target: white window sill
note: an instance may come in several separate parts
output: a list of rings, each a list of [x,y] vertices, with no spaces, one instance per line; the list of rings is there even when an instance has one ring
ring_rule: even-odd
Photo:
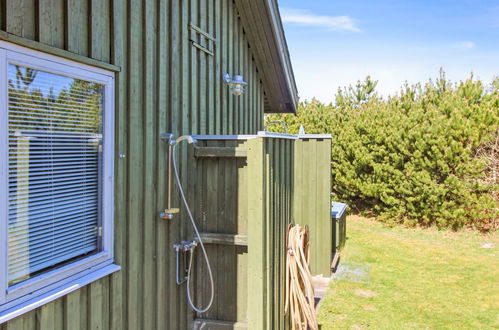
[[[85,275],[74,280],[44,294],[31,299],[4,311],[0,312],[0,324],[10,320],[53,301],[78,289],[84,286],[120,270],[120,266],[114,264],[110,264]]]

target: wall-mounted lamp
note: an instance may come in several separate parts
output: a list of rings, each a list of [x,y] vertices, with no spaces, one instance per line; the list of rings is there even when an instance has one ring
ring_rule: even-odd
[[[245,86],[247,86],[247,82],[244,81],[242,76],[240,75],[235,75],[232,77],[227,73],[223,75],[223,78],[225,82],[229,87],[231,92],[236,96],[238,96],[242,95],[245,91]]]

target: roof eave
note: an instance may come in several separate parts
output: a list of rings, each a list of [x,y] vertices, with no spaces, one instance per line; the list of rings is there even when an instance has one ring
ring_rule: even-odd
[[[298,102],[298,95],[292,67],[283,27],[276,0],[236,0],[235,2],[239,13],[262,78],[266,95],[265,113],[296,113]]]

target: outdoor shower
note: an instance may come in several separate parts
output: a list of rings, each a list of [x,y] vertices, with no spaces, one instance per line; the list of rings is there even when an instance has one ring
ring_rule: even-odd
[[[190,144],[196,143],[197,141],[194,137],[187,135],[174,139],[172,134],[162,134],[161,138],[168,142],[169,152],[168,159],[169,163],[168,202],[168,208],[160,214],[161,218],[166,219],[172,219],[174,213],[178,213],[178,209],[171,208],[171,188],[172,184],[171,179],[171,169],[173,168],[174,175],[178,186],[181,198],[184,204],[196,235],[196,238],[192,241],[182,241],[178,244],[174,244],[173,247],[176,253],[176,282],[178,286],[187,281],[186,286],[187,296],[189,303],[194,310],[199,313],[203,313],[209,310],[213,302],[214,296],[214,282],[210,263],[198,229],[195,222],[190,208],[187,201],[178,173],[175,157],[175,149],[177,144],[185,140]],[[195,306],[191,295],[190,284],[193,258],[195,249],[198,245],[200,246],[206,263],[211,285],[211,295],[208,305],[204,308],[199,308]],[[183,280],[179,279],[179,252],[189,253],[189,259],[187,271],[187,274]]]

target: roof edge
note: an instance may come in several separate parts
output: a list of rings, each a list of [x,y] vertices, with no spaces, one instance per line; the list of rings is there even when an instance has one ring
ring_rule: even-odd
[[[283,111],[286,112],[291,112],[296,113],[299,100],[298,93],[294,73],[291,62],[289,51],[282,21],[278,5],[276,0],[266,0],[266,5],[267,5],[274,30],[275,41],[281,60],[283,68],[283,74],[285,78],[291,100],[291,103],[293,107],[292,111]]]
[[[297,89],[281,18],[276,0],[235,0],[236,7],[239,11],[240,17],[261,76],[264,85],[265,99],[265,113],[296,113],[298,105],[298,96]]]

